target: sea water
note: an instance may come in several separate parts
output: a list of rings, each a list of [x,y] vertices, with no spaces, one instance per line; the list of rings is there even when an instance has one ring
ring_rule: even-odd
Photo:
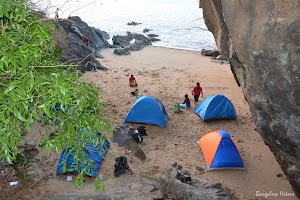
[[[55,0],[51,0],[52,8],[48,9],[50,17],[54,17],[54,14],[56,7],[61,9],[59,13],[60,17],[66,18],[69,16],[78,16],[89,25],[100,29],[109,33],[111,37],[114,35],[126,35],[126,31],[137,33],[145,34],[145,35],[150,33],[159,35],[158,38],[162,41],[153,42],[153,46],[161,46],[171,48],[184,49],[196,51],[200,51],[202,49],[211,49],[215,47],[215,42],[212,33],[208,31],[203,19],[202,10],[199,6],[199,0],[94,0],[69,0],[64,2]],[[133,21],[142,24],[131,26],[126,24]],[[143,33],[143,29],[147,29],[151,29],[151,31],[147,33]]]

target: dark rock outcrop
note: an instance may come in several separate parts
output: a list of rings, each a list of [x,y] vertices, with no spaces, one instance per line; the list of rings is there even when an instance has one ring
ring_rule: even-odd
[[[248,102],[258,130],[265,142],[270,148],[287,176],[298,197],[300,197],[300,81],[300,72],[299,68],[300,58],[300,2],[297,0],[275,1],[256,1],[234,0],[230,1],[208,0],[201,0],[200,5],[203,9],[203,13],[206,25],[213,34],[217,44],[223,55],[228,57],[234,74],[238,84],[242,87],[245,98]]]
[[[160,41],[160,39],[156,38],[150,38],[150,41],[153,42]]]
[[[226,191],[225,190],[220,183],[212,182],[202,178],[192,176],[191,181],[184,183],[176,178],[179,170],[184,172],[186,175],[190,173],[185,170],[181,168],[183,167],[174,163],[167,176],[168,177],[161,177],[160,180],[161,184],[164,189],[165,194],[172,193],[170,194],[175,194],[181,198],[187,200],[203,200],[210,199],[223,200],[228,200],[232,199],[232,194]]]
[[[147,34],[147,35],[151,42],[161,41],[159,40],[161,39],[155,38],[159,36],[160,35],[155,34]]]
[[[151,40],[142,34],[139,34],[127,32],[127,35],[123,36],[117,35],[112,37],[113,44],[118,46],[120,47],[114,50],[114,54],[121,55],[126,55],[130,54],[130,51],[138,51],[144,48],[145,46],[150,45],[151,45]]]
[[[216,50],[208,50],[202,49],[201,51],[201,55],[206,56],[216,57],[220,55],[220,52]]]
[[[146,33],[152,30],[150,29],[145,28],[144,30],[143,28],[143,33]]]
[[[152,34],[148,34],[146,35],[150,38],[157,37],[160,35],[154,34],[150,33]]]
[[[115,49],[114,50],[114,54],[119,55],[127,55],[131,54],[130,51],[130,49],[128,48],[117,48]]]
[[[130,22],[128,22],[127,25],[131,25],[135,26],[136,25],[140,25],[141,23],[136,22],[132,21]]]
[[[127,35],[124,36],[116,35],[113,36],[112,39],[114,45],[120,45],[122,47],[126,47],[130,46],[130,41],[134,39],[134,35],[132,33],[128,32],[127,31]]]
[[[82,71],[86,71],[85,67],[87,62],[90,62],[97,66],[98,69],[107,69],[101,65],[101,63],[95,58],[100,56],[101,49],[107,48],[110,46],[107,40],[109,38],[109,34],[105,32],[90,26],[84,22],[78,17],[74,16],[69,18],[65,20],[59,20],[55,22],[57,30],[60,34],[66,37],[66,41],[60,41],[61,39],[59,35],[53,38],[57,40],[58,46],[62,45],[58,43],[64,42],[68,44],[62,47],[62,55],[60,61],[67,64],[72,63],[78,66],[76,67]],[[88,47],[82,40],[82,36],[87,36],[89,39]]]

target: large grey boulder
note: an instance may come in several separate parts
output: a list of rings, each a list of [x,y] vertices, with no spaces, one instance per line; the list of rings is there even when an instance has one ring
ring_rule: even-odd
[[[202,178],[194,176],[192,176],[190,181],[186,183],[178,180],[177,175],[179,170],[185,174],[190,174],[189,172],[182,168],[183,167],[174,163],[165,177],[160,177],[160,182],[165,194],[169,194],[170,193],[180,197],[186,200],[209,200],[207,199],[216,200],[228,200],[232,199],[232,194],[228,192],[223,188],[222,184],[216,182],[212,182]]]
[[[208,50],[202,49],[201,51],[201,55],[206,56],[216,57],[220,55],[220,52],[216,50]]]
[[[144,30],[143,28],[143,33],[146,33],[152,30],[152,29],[145,28]]]
[[[130,48],[118,48],[114,49],[114,54],[119,55],[127,55],[132,54],[130,52]]]
[[[112,37],[113,44],[116,45],[120,45],[122,47],[129,47],[130,45],[130,41],[134,39],[134,37],[132,33],[128,32],[127,33],[125,36],[115,35]]]
[[[100,30],[93,27],[88,26],[88,23],[83,22],[79,17],[75,16],[69,18],[65,20],[58,20],[55,24],[57,29],[60,34],[64,36],[66,41],[58,41],[58,43],[63,42],[67,45],[58,44],[62,51],[60,61],[67,64],[73,64],[77,65],[77,68],[83,71],[86,71],[85,67],[87,62],[94,63],[98,69],[107,69],[101,65],[101,63],[95,58],[100,56],[99,53],[102,49],[110,47],[106,39],[110,36],[105,32]],[[89,44],[88,46],[81,40],[82,36],[87,36],[89,39]],[[59,40],[61,38],[54,38]]]
[[[153,44],[151,43],[151,39],[147,37],[142,34],[127,32],[127,35],[123,36],[117,35],[112,37],[113,44],[118,46],[118,47],[114,52],[114,54],[119,55],[126,55],[130,54],[130,51],[138,51],[144,48],[145,46]]]
[[[132,25],[133,26],[142,24],[142,23],[131,21],[132,22],[128,22],[127,25]]]
[[[232,71],[236,79],[238,85],[242,87],[245,98],[249,104],[253,116],[256,122],[257,129],[263,138],[265,142],[270,148],[287,176],[298,197],[300,197],[300,81],[300,11],[300,4],[299,0],[274,1],[275,0],[258,1],[236,0],[227,1],[211,0],[201,0],[200,5],[203,9],[203,13],[206,25],[213,34],[222,54],[228,58],[230,62]]]

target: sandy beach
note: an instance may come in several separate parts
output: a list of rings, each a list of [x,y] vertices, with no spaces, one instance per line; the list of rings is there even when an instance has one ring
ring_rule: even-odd
[[[191,172],[192,176],[198,176],[219,182],[234,193],[238,199],[264,199],[263,196],[256,196],[256,194],[267,193],[293,192],[291,187],[269,148],[264,143],[259,133],[255,131],[255,124],[241,90],[237,85],[230,70],[230,64],[222,64],[207,57],[201,56],[200,52],[171,49],[151,46],[127,56],[118,56],[113,54],[113,49],[104,50],[102,54],[105,58],[98,60],[110,70],[105,71],[89,72],[84,75],[85,80],[93,82],[101,87],[101,96],[106,105],[105,112],[110,115],[115,126],[124,124],[125,115],[130,110],[136,99],[128,94],[134,89],[128,86],[128,79],[131,73],[136,77],[140,94],[154,96],[162,101],[171,120],[170,120],[166,128],[146,124],[148,136],[144,136],[144,142],[139,144],[148,158],[143,162],[129,154],[125,154],[127,150],[112,143],[100,170],[100,174],[106,179],[114,178],[113,173],[114,157],[124,155],[129,158],[129,165],[135,176],[145,177],[163,175],[175,161]],[[246,170],[223,170],[207,172],[204,157],[197,143],[202,134],[208,131],[217,129],[228,131],[241,152]],[[196,82],[200,82],[203,88],[204,98],[200,98],[200,102],[206,97],[213,94],[223,94],[229,98],[235,107],[237,115],[237,120],[222,120],[205,123],[193,112],[194,103],[191,91]],[[85,189],[79,191],[74,188],[73,183],[67,182],[64,176],[54,176],[41,186],[45,188],[45,194],[57,194],[61,193],[68,194],[92,194],[94,189],[87,181]],[[185,94],[188,94],[193,108],[184,110],[179,114],[172,113],[175,102],[183,102]],[[295,197],[277,196],[269,199],[298,199]],[[206,171],[201,174],[196,170],[197,166],[203,167]],[[112,133],[107,133],[107,137],[111,141]],[[137,128],[139,124],[129,124]],[[276,176],[283,173],[281,177]]]

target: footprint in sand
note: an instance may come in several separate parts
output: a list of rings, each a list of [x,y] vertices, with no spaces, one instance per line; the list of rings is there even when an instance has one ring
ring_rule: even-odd
[[[157,73],[153,73],[152,72],[151,77],[156,78],[160,77],[159,76],[159,74]]]
[[[114,109],[112,109],[111,112],[114,113],[118,113],[118,110]]]
[[[122,71],[126,72],[130,70],[131,69],[125,69]]]

